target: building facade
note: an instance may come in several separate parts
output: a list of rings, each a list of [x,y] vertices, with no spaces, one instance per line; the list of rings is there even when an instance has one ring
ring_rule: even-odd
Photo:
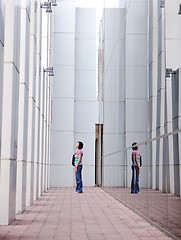
[[[24,212],[27,206],[31,205],[50,187],[73,187],[75,183],[75,173],[71,163],[72,154],[76,151],[75,146],[76,142],[80,140],[84,143],[83,172],[83,180],[84,186],[120,187],[130,192],[131,172],[131,146],[134,141],[138,142],[143,160],[140,177],[140,188],[180,196],[181,192],[181,74],[181,35],[179,7],[180,0],[135,0],[119,1],[118,7],[109,8],[106,1],[102,4],[101,17],[98,22],[97,15],[98,8],[77,7],[75,0],[68,0],[48,1],[48,5],[38,0],[5,0],[0,2],[0,225],[7,225],[15,219],[15,214]],[[96,35],[96,27],[99,27],[99,35]]]
[[[98,104],[96,98],[96,9],[76,8],[76,1],[57,1],[58,5],[55,12],[54,25],[54,67],[55,73],[53,91],[52,131],[52,150],[51,173],[51,187],[69,187],[75,185],[75,177],[74,170],[71,164],[72,155],[76,150],[75,145],[78,140],[84,142],[83,173],[83,181],[86,186],[95,186],[95,125],[98,121]]]
[[[53,15],[47,12],[42,7],[40,0],[24,1],[14,1],[6,0],[0,2],[0,102],[0,158],[0,225],[6,225],[13,221],[16,213],[21,213],[36,200],[37,200],[49,186],[50,141],[51,117],[51,99],[52,79],[47,69],[52,62],[51,38],[52,19]],[[45,25],[42,29],[42,18]],[[44,63],[41,59],[45,59]]]

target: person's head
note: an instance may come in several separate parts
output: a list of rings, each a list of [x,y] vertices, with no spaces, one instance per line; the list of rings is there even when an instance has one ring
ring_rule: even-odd
[[[83,147],[83,143],[80,141],[78,141],[76,145],[76,149],[77,147],[80,151]]]
[[[137,142],[134,142],[132,145],[132,149],[133,151],[137,151],[139,147],[137,144]]]

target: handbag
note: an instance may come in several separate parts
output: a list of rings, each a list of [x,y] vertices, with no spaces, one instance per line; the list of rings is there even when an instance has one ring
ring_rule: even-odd
[[[72,166],[75,166],[75,155],[73,153],[72,160]]]

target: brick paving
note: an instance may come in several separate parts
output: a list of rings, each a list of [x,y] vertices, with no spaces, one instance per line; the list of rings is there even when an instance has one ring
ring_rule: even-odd
[[[144,240],[150,240],[159,239],[165,240],[170,238],[153,226],[148,223],[145,219],[126,207],[101,188],[92,187],[88,188],[84,188],[84,194],[74,194],[74,188],[53,188],[49,190],[32,206],[27,209],[25,213],[21,215],[17,215],[17,219],[8,226],[0,226],[0,240],[30,239],[28,240],[41,239],[86,240],[86,239],[93,240],[135,240],[139,239]]]
[[[172,194],[166,194],[156,190],[148,189],[141,189],[141,194],[130,194],[131,191],[130,188],[110,187],[104,187],[104,190],[111,194],[125,204],[132,209],[134,201],[134,209],[164,229],[172,234],[179,239],[181,239],[181,198],[176,196]]]

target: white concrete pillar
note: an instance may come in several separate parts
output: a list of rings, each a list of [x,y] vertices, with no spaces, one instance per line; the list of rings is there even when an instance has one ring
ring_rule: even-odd
[[[53,96],[52,125],[52,145],[51,168],[51,187],[73,186],[73,169],[71,165],[68,161],[66,156],[71,156],[74,149],[73,147],[74,141],[74,95],[75,63],[75,1],[73,0],[71,1],[57,1],[57,6],[55,9],[54,30],[54,52],[53,56],[54,78]],[[64,148],[59,147],[64,143]],[[64,112],[64,116],[63,118],[62,112]],[[56,156],[60,156],[61,153],[61,158]]]
[[[158,8],[158,1],[156,0],[151,0],[149,4],[149,84],[149,89],[150,95],[149,93],[150,109],[150,135],[152,139],[156,137],[156,120],[157,114],[156,116],[157,108],[157,71],[158,65],[157,67],[158,61]],[[151,143],[151,157],[150,162],[152,165],[152,169],[151,184],[153,189],[156,189],[156,141],[155,141]]]
[[[159,25],[158,32],[158,39],[159,43],[158,48],[158,78],[157,99],[157,136],[165,134],[164,133],[164,126],[165,106],[165,67],[166,69],[165,60],[165,12],[164,8],[160,8],[160,6],[158,3],[158,27]],[[157,174],[158,178],[158,183],[157,188],[158,186],[159,190],[163,190],[163,139],[160,139],[160,141],[157,141],[157,148],[159,149],[157,157],[158,170]]]
[[[26,205],[28,206],[32,204],[33,202],[34,176],[34,151],[35,131],[35,77],[36,57],[36,32],[35,28],[36,18],[36,14],[35,7],[36,9],[35,1],[31,1],[30,23],[30,37],[29,58],[29,104],[28,125],[28,140],[27,171],[27,176],[26,197]]]
[[[181,22],[181,18],[179,14],[178,13],[180,1],[178,0],[174,1],[170,0],[166,0],[168,1],[165,1],[165,27],[166,55],[166,68],[171,68],[175,70],[181,66],[181,54],[180,56],[181,48],[181,30],[180,26]],[[177,167],[172,164],[174,164],[174,160],[173,162],[175,152],[173,152],[173,136],[169,136],[168,139],[169,160],[168,164],[169,176],[169,181],[168,183],[171,189],[167,189],[172,193],[176,193],[177,192],[176,188],[178,183],[176,179],[178,178],[177,171]],[[171,93],[171,80],[167,78],[166,83],[166,97],[168,106],[167,107],[167,129],[168,133],[173,131],[172,118],[172,107],[171,102],[172,98]],[[174,167],[175,167],[175,171],[174,172]],[[174,121],[176,120],[175,118]]]
[[[4,61],[4,8],[5,10],[4,5],[0,4],[1,19],[0,24],[0,80],[1,78],[0,83],[0,158],[1,156],[1,137],[2,121],[2,97],[3,83],[2,78],[3,80],[3,69],[4,63],[3,65]],[[0,168],[1,166],[1,160],[0,162]]]
[[[41,74],[41,36],[42,14],[42,9],[40,6],[40,0],[38,0],[37,3],[37,17],[36,21],[37,25],[37,31],[36,38],[37,36],[36,55],[36,86],[35,105],[36,105],[35,112],[35,133],[34,152],[34,197],[33,197],[35,201],[38,197],[38,193],[39,175],[39,161],[40,141],[40,94]]]
[[[166,132],[169,133],[173,131],[172,112],[172,85],[171,78],[166,78],[165,89],[165,108],[166,106],[165,115],[165,124]],[[169,160],[167,164],[168,164],[168,172],[169,176],[168,181],[168,190],[170,193],[174,193],[174,162],[173,143],[173,135],[169,136],[168,137],[168,158]]]
[[[42,70],[40,90],[40,132],[39,155],[39,176],[38,193],[39,198],[42,195],[43,191],[43,181],[42,177],[43,171],[43,146],[44,130],[44,117],[43,112],[44,96],[44,86],[45,78],[45,74]]]
[[[126,20],[125,53],[125,70],[125,88],[123,88],[125,93],[125,122],[123,122],[123,126],[125,130],[125,137],[126,147],[130,147],[134,141],[141,142],[147,139],[148,131],[148,110],[147,75],[147,44],[148,10],[148,1],[131,1],[129,5],[128,9],[126,9]],[[148,149],[141,146],[139,150],[144,160],[143,165],[141,169],[140,180],[140,187],[147,187],[147,178],[148,180],[147,170],[149,162],[148,162]],[[131,148],[127,152],[127,181],[129,187],[131,183],[131,163]],[[142,114],[145,114],[143,119]]]
[[[46,189],[46,169],[47,153],[47,99],[48,95],[47,97],[48,81],[48,73],[45,73],[45,77],[44,94],[44,130],[43,147],[43,176],[42,174],[43,180],[43,191],[47,190]]]
[[[28,120],[28,92],[29,72],[29,68],[26,67],[29,65],[29,37],[30,31],[29,33],[30,22],[27,9],[27,3],[23,0],[21,2],[21,22],[20,45],[20,68],[19,91],[19,105],[18,128],[18,144],[17,167],[17,175],[16,198],[16,212],[21,213],[25,210],[26,202],[25,203],[26,195],[26,181],[27,159],[27,142]]]
[[[4,41],[4,65],[3,72],[4,70],[3,81],[3,95],[2,118],[2,134],[1,157],[0,180],[0,225],[7,225],[14,220],[15,216],[16,204],[16,173],[17,161],[16,163],[17,155],[17,139],[18,117],[18,100],[19,78],[19,52],[20,12],[20,7],[17,3],[17,1],[10,0],[6,0],[5,10]]]
[[[179,103],[178,107],[178,111],[179,115],[178,120],[178,128],[181,129],[181,68],[179,68],[179,95],[178,93],[179,98],[178,105]],[[178,138],[179,154],[179,178],[180,194],[180,198],[181,196],[181,146],[180,148],[181,144],[181,133],[178,134]]]

